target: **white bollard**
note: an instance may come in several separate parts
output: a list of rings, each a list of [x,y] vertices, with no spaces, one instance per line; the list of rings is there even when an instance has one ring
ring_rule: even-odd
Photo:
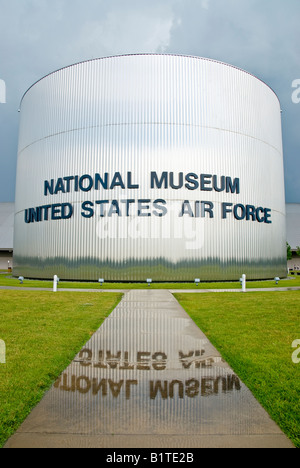
[[[242,292],[246,292],[246,276],[244,273],[242,276]]]
[[[53,292],[57,292],[57,285],[59,280],[57,275],[55,275],[53,281]]]

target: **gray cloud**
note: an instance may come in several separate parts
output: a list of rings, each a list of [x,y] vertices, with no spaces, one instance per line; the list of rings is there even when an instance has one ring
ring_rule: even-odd
[[[292,102],[292,81],[300,79],[299,60],[299,32],[300,4],[298,0],[263,0],[163,0],[109,0],[12,0],[8,1],[0,0],[0,78],[6,82],[6,104],[0,104],[0,162],[1,166],[0,201],[14,201],[14,192],[18,129],[18,110],[20,99],[28,87],[43,76],[54,70],[80,61],[103,56],[130,53],[173,53],[207,57],[233,64],[254,74],[271,86],[279,97],[283,111],[283,128],[286,181],[286,196],[288,202],[300,202],[298,175],[300,171],[300,162],[298,154],[300,139],[299,133],[300,105]]]

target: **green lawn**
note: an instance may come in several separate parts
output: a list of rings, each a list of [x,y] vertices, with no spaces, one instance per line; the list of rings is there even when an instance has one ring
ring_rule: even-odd
[[[6,364],[0,364],[0,448],[10,436],[11,436],[65,368],[115,307],[123,295],[116,293],[97,294],[93,293],[73,293],[55,294],[47,292],[33,292],[24,290],[16,292],[8,291],[0,291],[0,338],[6,343]]]
[[[300,388],[300,364],[292,363],[292,342],[300,337],[300,291],[267,293],[259,292],[239,295],[233,293],[207,294],[188,294],[180,293],[174,295],[187,312],[241,379],[253,393],[270,415],[297,447],[300,447],[300,406],[299,402]]]

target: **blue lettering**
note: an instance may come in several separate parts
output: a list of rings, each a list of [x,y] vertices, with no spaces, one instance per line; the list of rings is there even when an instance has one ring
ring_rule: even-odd
[[[104,205],[109,203],[109,200],[98,200],[100,201],[96,201],[96,204],[100,205],[100,217],[105,217],[104,206]]]
[[[262,217],[261,218],[260,213],[263,213],[264,215],[264,208],[260,207],[256,209],[256,216],[257,220],[259,223],[263,223],[264,221],[264,216]]]
[[[256,221],[256,210],[255,206],[249,205],[247,205],[246,210],[246,219],[248,222],[251,218],[252,221]]]
[[[74,181],[74,176],[68,176],[70,177],[65,177],[62,179],[66,182],[66,186],[65,189],[67,193],[70,193],[70,183],[73,179]]]
[[[138,200],[138,216],[143,217],[150,217],[151,215],[151,213],[143,213],[143,210],[149,210],[149,203],[152,201],[148,199],[140,199],[142,200]],[[142,205],[147,204],[144,206]]]
[[[271,209],[266,208],[264,211],[265,213],[265,223],[268,224],[272,224],[272,221],[268,218],[271,218]]]
[[[186,214],[191,217],[194,217],[193,211],[188,200],[185,200],[182,205],[182,207],[181,211],[179,215],[179,217],[183,217]]]
[[[199,188],[199,185],[198,178],[197,174],[193,173],[188,173],[186,177],[186,182],[185,187],[189,190],[195,190]]]
[[[234,179],[234,181],[232,181],[231,177],[226,177],[226,192],[229,193],[229,192],[233,194],[235,193],[238,194],[240,193],[240,182],[239,178]]]
[[[200,190],[203,191],[212,191],[212,187],[206,187],[207,185],[211,185],[211,183],[212,175],[208,174],[201,174],[200,179]]]
[[[116,200],[112,200],[110,209],[108,213],[108,217],[112,217],[113,214],[118,214],[116,215],[121,216],[121,214],[118,201]]]
[[[48,194],[53,195],[54,191],[54,181],[53,178],[49,184],[49,181],[44,181],[44,195],[47,196]]]
[[[216,192],[221,192],[225,190],[225,176],[222,176],[221,179],[221,187],[218,187],[217,182],[217,177],[215,174],[213,177],[213,187]]]
[[[85,192],[89,192],[93,187],[93,178],[87,174],[80,177],[79,182],[79,187],[81,191]],[[88,182],[88,184],[86,188],[84,185],[84,181],[87,180]]]
[[[55,192],[53,193],[57,194],[59,192],[65,193],[64,183],[62,178],[59,178],[57,181],[56,187],[55,188]]]
[[[238,204],[234,206],[234,215],[235,219],[240,220],[241,220],[245,219],[246,215],[246,210],[245,206],[241,204]],[[239,214],[238,210],[241,210],[241,214]]]
[[[82,203],[82,210],[85,210],[81,212],[82,217],[86,218],[90,218],[93,217],[94,213],[94,208],[93,210],[94,205],[92,202],[88,201]]]
[[[51,208],[51,220],[60,220],[61,218],[61,205],[59,204],[53,204]]]
[[[120,188],[125,189],[125,187],[121,174],[118,172],[116,172],[113,178],[110,188],[111,190],[115,188],[116,187],[122,187]]]
[[[201,217],[203,217],[204,218],[207,212],[209,214],[209,218],[214,218],[214,214],[213,211],[214,205],[212,202],[208,202],[202,201],[201,204]]]
[[[73,214],[73,206],[69,203],[66,203],[62,204],[62,212],[61,210],[62,219],[66,220],[71,218]]]
[[[126,204],[126,217],[127,217],[131,216],[129,215],[130,205],[133,203],[135,203],[135,199],[129,199],[127,200],[121,200],[121,204],[122,203]]]
[[[234,205],[231,203],[222,203],[222,219],[227,219],[227,213],[231,213],[232,211],[231,207]]]
[[[159,180],[156,172],[151,172],[151,189],[156,188],[160,189],[164,183],[164,188],[167,189],[168,187],[168,174],[167,172],[163,172],[161,176],[160,180]]]
[[[183,174],[181,171],[178,175],[178,184],[177,186],[174,182],[174,174],[172,171],[170,174],[170,186],[171,188],[176,190],[182,188],[183,186]]]
[[[139,185],[137,184],[132,184],[132,173],[130,172],[128,172],[127,177],[127,188],[130,189],[138,189],[139,187]]]
[[[29,209],[25,209],[25,223],[29,224],[30,222],[30,211]]]
[[[95,174],[95,190],[99,190],[99,183],[104,189],[108,189],[108,178],[109,174],[107,173],[105,173],[104,176],[104,181],[101,177],[100,174]]]
[[[154,216],[162,217],[166,215],[167,213],[167,208],[164,206],[160,206],[160,204],[162,205],[166,205],[166,201],[162,199],[158,199],[154,201],[153,205],[156,210],[160,210],[162,212],[160,213],[156,211],[153,211]]]

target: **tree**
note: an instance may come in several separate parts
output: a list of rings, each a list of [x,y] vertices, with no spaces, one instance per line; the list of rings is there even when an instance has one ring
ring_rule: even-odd
[[[287,260],[291,260],[292,258],[292,251],[291,247],[288,242],[286,243],[287,247]]]
[[[299,257],[300,255],[300,247],[299,246],[295,247],[297,248],[297,251],[296,252]]]

